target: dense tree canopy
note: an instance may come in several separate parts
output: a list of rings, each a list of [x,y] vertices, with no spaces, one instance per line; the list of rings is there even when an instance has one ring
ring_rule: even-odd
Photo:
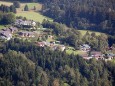
[[[11,24],[15,22],[15,14],[13,13],[4,13],[0,12],[0,24],[5,24],[3,25]]]
[[[13,4],[16,8],[20,8],[20,2],[18,1],[14,1]]]
[[[111,34],[115,34],[114,27],[115,29],[115,1],[113,0],[72,0],[74,1],[70,0],[42,0],[40,1],[44,3],[43,8],[43,14],[48,16],[54,18],[55,21],[64,23],[69,26],[72,27],[79,29],[88,29],[98,31],[105,32]]]
[[[28,5],[25,5],[24,10],[24,11],[28,11],[29,10]]]
[[[16,9],[14,5],[8,6],[1,4],[0,9],[1,12],[6,13],[11,12],[16,13]]]
[[[14,39],[0,46],[0,85],[5,86],[6,84],[9,86],[13,86],[11,85],[18,86],[56,86],[53,84],[56,84],[58,86],[64,86],[64,84],[66,84],[72,86],[114,86],[115,84],[115,67],[114,63],[110,62],[98,61],[94,59],[87,61],[81,58],[80,56],[68,55],[67,56],[65,52],[55,51],[51,51],[46,48],[41,48],[31,43],[22,41],[17,39]]]

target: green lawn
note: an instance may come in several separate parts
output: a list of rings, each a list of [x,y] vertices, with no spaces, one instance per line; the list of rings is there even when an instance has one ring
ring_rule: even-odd
[[[33,9],[35,5],[36,8],[41,8],[41,5],[37,3],[27,3],[27,4],[29,8],[29,9]],[[26,3],[25,2],[25,4],[26,4]]]
[[[0,25],[0,29],[3,29],[5,26],[4,25]]]
[[[68,47],[70,48],[66,50],[66,53],[70,55],[71,54],[78,55],[79,53],[79,55],[87,53],[80,50],[76,50],[72,47]]]
[[[36,7],[36,11],[37,11],[41,10],[42,6],[42,4],[36,3],[21,3],[21,8],[17,9],[20,10],[24,9],[25,5],[28,5],[29,10],[33,10],[34,6]]]
[[[27,4],[29,8],[30,9],[32,9],[35,5],[36,7],[37,8],[41,8],[42,6],[42,4],[36,3],[25,3],[19,2],[21,3],[21,7],[23,7]],[[3,4],[8,6],[13,5],[13,2],[4,1],[0,1],[0,5]]]
[[[12,2],[0,1],[0,5],[3,4],[9,6],[13,4]]]
[[[51,42],[52,41],[56,41],[54,39],[50,38],[49,38],[45,41]]]
[[[71,86],[66,83],[64,83],[64,86]]]
[[[92,32],[93,32],[98,36],[102,33],[98,32],[85,30],[77,30],[80,31],[82,35],[85,35],[87,31],[89,32],[90,35]]]
[[[111,63],[112,61],[115,65],[115,59],[111,60]]]
[[[28,19],[34,20],[35,21],[39,21],[41,24],[44,19],[46,19],[53,21],[52,20],[52,19],[44,16],[39,13],[31,11],[22,11],[24,12],[17,13],[16,16],[20,16],[25,17]]]
[[[33,10],[34,6],[36,7],[36,11],[40,11],[42,7],[42,4],[38,3],[26,3],[20,2],[21,6],[20,8],[17,8],[17,12],[19,12],[23,10],[26,4],[28,5],[29,10]],[[7,6],[9,6],[13,5],[13,2],[4,1],[0,1],[0,5],[3,4]]]

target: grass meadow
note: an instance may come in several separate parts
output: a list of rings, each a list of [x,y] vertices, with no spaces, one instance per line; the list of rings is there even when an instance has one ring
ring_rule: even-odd
[[[76,50],[72,47],[68,47],[68,49],[66,49],[66,53],[70,55],[70,54],[79,55],[77,54],[81,55],[87,53],[85,52],[80,50]]]
[[[85,30],[77,30],[81,32],[81,33],[83,37],[86,33],[88,31],[90,35],[92,32],[93,32],[98,36],[102,34],[100,32],[91,31]]]
[[[52,19],[42,15],[40,13],[32,11],[22,11],[24,12],[17,13],[16,16],[20,16],[25,17],[28,19],[29,19],[40,22],[41,24],[43,20],[46,19],[53,21]]]

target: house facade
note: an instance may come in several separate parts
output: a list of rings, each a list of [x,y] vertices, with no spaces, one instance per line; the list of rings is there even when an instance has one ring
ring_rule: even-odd
[[[11,33],[19,32],[18,31],[18,29],[16,27],[10,26],[12,27],[9,27]]]
[[[98,60],[99,59],[104,59],[103,54],[99,51],[92,51],[91,53],[90,51],[90,56]]]
[[[36,26],[36,22],[32,20],[29,20],[17,19],[14,24],[15,25],[19,27],[24,26],[35,27]]]
[[[12,34],[8,31],[0,31],[0,37],[1,39],[10,40],[12,38]]]
[[[91,50],[91,47],[87,44],[82,44],[84,45],[80,45],[80,50],[85,51],[87,52]]]
[[[25,31],[17,33],[20,35],[18,36],[25,37],[35,37],[33,32]]]

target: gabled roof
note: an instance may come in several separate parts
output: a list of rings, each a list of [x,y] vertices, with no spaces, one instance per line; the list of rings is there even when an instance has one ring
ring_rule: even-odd
[[[6,28],[2,29],[2,31],[10,31],[10,29],[9,28]]]
[[[32,32],[26,31],[22,31],[19,33],[23,33],[24,35],[24,33],[29,34],[27,33],[32,34],[34,33]]]
[[[13,26],[9,27],[9,29],[13,31],[15,31],[19,30],[15,27],[11,27]]]
[[[20,32],[17,34],[24,36],[34,36],[34,33],[33,32],[23,31],[24,32]]]
[[[89,48],[91,47],[87,44],[83,44],[82,46],[88,48]]]
[[[10,31],[0,31],[0,35],[7,37],[12,37],[12,33],[11,35]]]
[[[17,19],[15,22],[15,24],[26,25],[35,25],[37,23],[35,21],[31,20],[27,20]]]
[[[98,51],[93,51],[92,50],[91,55],[102,55],[102,53]]]
[[[115,56],[115,54],[111,53],[108,53],[107,56],[111,56],[111,57]]]

